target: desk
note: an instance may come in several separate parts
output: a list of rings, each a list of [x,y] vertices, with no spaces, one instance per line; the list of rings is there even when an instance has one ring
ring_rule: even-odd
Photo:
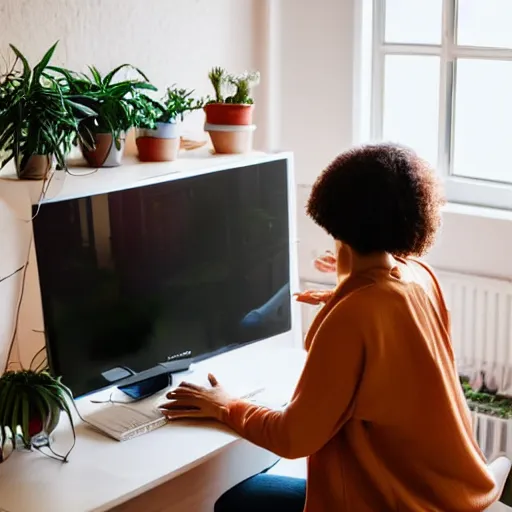
[[[37,453],[15,452],[6,463],[0,465],[0,510],[8,512],[100,512],[111,510],[118,512],[212,512],[214,502],[228,488],[268,467],[277,460],[276,456],[241,439],[222,425],[211,423],[173,423],[142,436],[122,443],[112,440],[92,430],[76,419],[77,442],[68,464],[63,464]],[[262,383],[280,397],[291,394],[304,363],[305,353],[299,349],[274,347],[266,340],[204,361],[195,366],[192,377],[213,371],[221,382],[232,383],[237,380],[250,380],[251,386]],[[63,454],[70,445],[71,431],[63,419],[55,434],[54,449]],[[89,396],[78,401],[80,410],[92,406]]]

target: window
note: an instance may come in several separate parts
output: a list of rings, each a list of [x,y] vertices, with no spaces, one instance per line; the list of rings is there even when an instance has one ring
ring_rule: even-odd
[[[444,179],[449,201],[512,209],[512,0],[366,0],[367,4],[363,9],[363,39],[366,32],[372,41],[363,40],[363,57],[368,54],[368,80],[371,84],[368,135],[372,139],[398,142],[411,146],[422,156],[435,165]]]

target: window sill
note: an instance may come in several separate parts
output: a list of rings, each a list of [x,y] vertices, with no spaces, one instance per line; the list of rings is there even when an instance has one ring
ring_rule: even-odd
[[[512,221],[512,211],[508,210],[491,208],[480,206],[462,204],[458,203],[448,202],[442,209],[443,213],[467,216],[495,220]]]

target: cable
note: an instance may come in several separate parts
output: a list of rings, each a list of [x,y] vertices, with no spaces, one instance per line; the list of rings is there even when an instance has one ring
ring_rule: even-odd
[[[19,323],[19,319],[25,290],[26,276],[29,263],[31,247],[32,247],[33,236],[31,236],[28,246],[28,252],[26,262],[23,268],[23,273],[21,283],[21,291],[19,295],[19,298],[16,309],[14,327],[10,342],[5,365],[4,369],[4,373],[8,371],[10,364],[9,360],[10,360],[17,335]],[[18,359],[18,364],[22,365],[21,364],[21,356],[19,344],[17,345]]]
[[[12,336],[10,342],[4,369],[4,373],[7,372],[11,364],[10,360],[16,339],[18,331],[20,314],[25,290],[26,278],[27,270],[29,265],[31,248],[32,248],[33,238],[33,233],[32,233],[29,240],[27,257],[25,264],[9,275],[0,279],[0,283],[12,277],[23,270],[20,294],[15,313],[15,322]],[[38,201],[36,212],[30,219],[20,219],[31,223],[38,214],[43,201],[53,178],[53,172],[48,179],[44,179]],[[21,356],[19,344],[17,346],[18,364],[21,365]]]
[[[0,283],[1,283],[6,280],[12,277],[23,270],[25,267],[25,265],[23,265],[10,274],[0,279]]]

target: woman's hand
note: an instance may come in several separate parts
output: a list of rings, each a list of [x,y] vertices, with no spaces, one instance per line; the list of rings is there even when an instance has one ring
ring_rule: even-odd
[[[315,259],[313,263],[315,268],[319,271],[323,273],[335,273],[337,270],[337,261],[335,255],[331,251],[327,251],[322,255]]]
[[[232,399],[222,388],[214,376],[209,373],[208,378],[212,388],[206,388],[193,384],[184,382],[166,395],[170,401],[160,406],[160,409],[169,420],[188,419],[210,419],[221,420],[223,412],[232,400]]]
[[[325,304],[332,296],[334,292],[331,290],[325,290],[320,291],[316,290],[308,290],[303,292],[294,294],[294,298],[299,302],[312,305],[318,305]]]

